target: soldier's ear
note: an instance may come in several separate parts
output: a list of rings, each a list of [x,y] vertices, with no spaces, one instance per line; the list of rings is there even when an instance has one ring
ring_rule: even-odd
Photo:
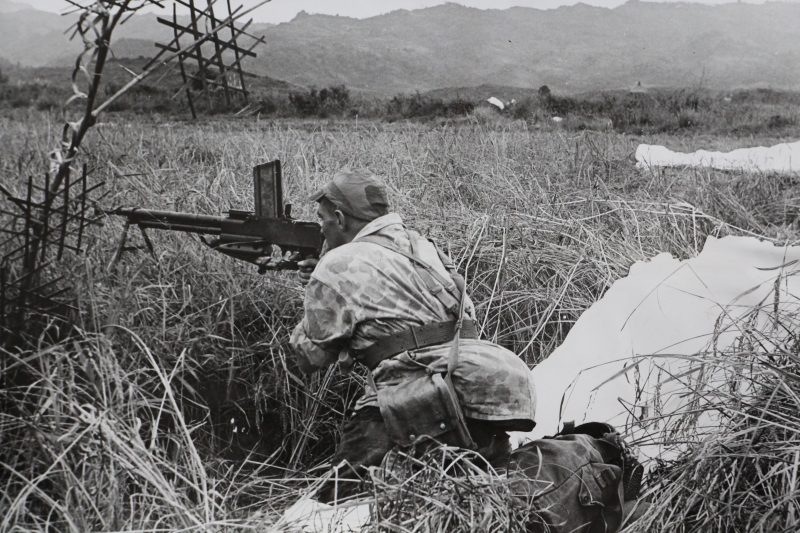
[[[334,213],[337,221],[337,224],[343,231],[347,229],[347,217],[342,211],[337,209]]]

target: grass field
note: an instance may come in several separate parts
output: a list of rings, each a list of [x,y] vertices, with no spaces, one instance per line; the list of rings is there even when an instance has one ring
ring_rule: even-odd
[[[305,378],[297,372],[287,345],[288,333],[300,317],[302,289],[292,273],[257,275],[255,269],[210,251],[191,236],[151,231],[158,260],[143,252],[126,254],[116,268],[108,268],[123,221],[109,219],[93,230],[85,256],[69,256],[53,268],[67,275],[79,333],[60,343],[43,340],[30,351],[3,353],[3,375],[22,368],[33,378],[22,387],[3,382],[0,428],[0,530],[263,530],[324,472],[346,406],[357,395],[362,378],[333,371]],[[107,182],[103,206],[135,206],[210,214],[252,207],[251,166],[275,158],[283,160],[285,195],[298,219],[313,220],[315,206],[303,199],[341,166],[366,166],[386,178],[394,206],[406,222],[435,238],[465,268],[484,336],[514,350],[531,366],[549,354],[563,339],[576,319],[637,261],[665,251],[683,259],[697,253],[708,235],[756,235],[782,243],[796,243],[800,234],[800,178],[694,170],[670,170],[644,174],[634,169],[632,155],[639,142],[661,143],[675,149],[726,149],[800,139],[800,127],[783,124],[779,130],[752,135],[627,135],[614,132],[572,131],[477,113],[458,120],[430,123],[360,121],[221,119],[195,122],[121,114],[110,114],[92,132],[82,150],[96,180]],[[25,177],[47,169],[47,153],[57,142],[60,120],[44,112],[17,107],[0,115],[0,175],[5,186],[20,188]]]

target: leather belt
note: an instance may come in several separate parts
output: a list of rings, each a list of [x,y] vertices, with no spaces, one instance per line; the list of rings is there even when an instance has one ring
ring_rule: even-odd
[[[354,352],[356,359],[367,366],[371,370],[378,366],[380,362],[403,352],[446,343],[452,341],[455,335],[456,321],[445,321],[419,326],[415,326],[394,335],[380,339],[368,347]],[[479,339],[476,323],[471,320],[463,320],[459,338],[468,339]]]

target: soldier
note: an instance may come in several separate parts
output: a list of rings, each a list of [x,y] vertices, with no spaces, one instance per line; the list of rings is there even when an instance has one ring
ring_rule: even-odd
[[[389,211],[385,185],[367,170],[341,171],[311,199],[316,201],[327,251],[320,260],[301,261],[301,281],[305,284],[304,317],[290,336],[301,371],[308,372],[336,363],[349,370],[357,360],[369,369],[367,388],[344,424],[342,440],[334,458],[334,465],[347,465],[347,478],[362,474],[367,466],[379,465],[384,455],[394,447],[420,445],[429,439],[478,450],[493,466],[504,467],[511,451],[507,431],[530,431],[535,424],[535,392],[528,367],[513,352],[479,338],[472,303],[464,292],[463,281],[448,258],[430,241],[405,227],[399,215]],[[326,502],[343,495],[341,480],[337,496],[331,483],[319,496]]]

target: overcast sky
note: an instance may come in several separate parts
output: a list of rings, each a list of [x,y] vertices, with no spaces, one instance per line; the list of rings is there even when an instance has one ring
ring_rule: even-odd
[[[364,18],[377,15],[398,9],[417,9],[446,3],[441,0],[273,0],[250,15],[258,22],[284,22],[290,20],[300,11]],[[514,6],[522,6],[543,9],[550,9],[565,5],[576,4],[578,0],[459,0],[454,3],[485,9],[503,9]],[[69,4],[64,0],[14,0],[26,3],[34,7],[57,12],[63,10]],[[583,0],[583,3],[605,7],[615,7],[623,4],[625,0]],[[243,5],[247,7],[257,4],[257,0],[231,0],[232,6]],[[730,3],[731,0],[701,0],[696,3],[713,4]],[[747,0],[748,3],[763,3],[763,0]],[[195,0],[196,4],[205,4],[204,0]],[[800,0],[790,0],[796,2]]]

